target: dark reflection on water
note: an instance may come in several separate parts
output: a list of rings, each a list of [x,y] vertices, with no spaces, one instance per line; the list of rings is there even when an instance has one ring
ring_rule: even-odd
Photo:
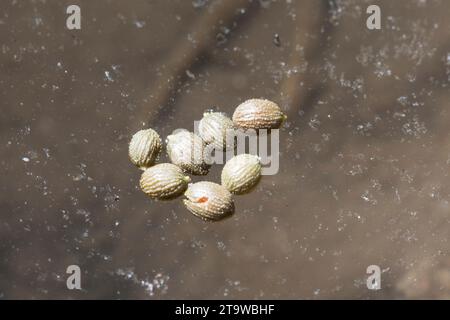
[[[0,181],[0,298],[139,298],[450,298],[450,263],[448,248],[450,182],[448,178],[450,146],[448,127],[450,52],[448,13],[449,1],[377,1],[382,10],[382,31],[370,31],[365,27],[366,9],[371,1],[233,1],[79,1],[82,12],[82,30],[65,30],[65,2],[3,1],[1,5],[1,46]],[[139,172],[128,162],[127,145],[132,134],[146,122],[164,137],[177,128],[193,129],[193,120],[199,120],[204,110],[215,107],[231,115],[238,103],[253,97],[265,97],[279,102],[289,118],[280,135],[280,172],[264,178],[253,193],[236,198],[236,216],[221,223],[207,224],[190,215],[179,201],[155,203],[138,190]],[[382,268],[382,291],[370,292],[366,287],[366,268],[374,263]],[[82,292],[66,290],[66,268],[75,263],[82,269]],[[219,182],[220,169],[217,165],[207,179]]]

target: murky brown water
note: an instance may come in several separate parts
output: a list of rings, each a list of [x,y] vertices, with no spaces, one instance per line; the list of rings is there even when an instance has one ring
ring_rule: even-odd
[[[450,227],[450,141],[449,130],[450,24],[448,20],[450,2],[441,0],[377,1],[382,11],[382,31],[369,31],[365,26],[366,8],[373,1],[245,1],[84,1],[78,1],[82,11],[82,30],[69,31],[65,27],[67,1],[2,1],[0,8],[0,99],[1,103],[0,124],[0,298],[52,298],[136,298],[140,299],[207,298],[450,298],[450,263],[448,238]],[[128,140],[139,127],[152,126],[164,137],[177,128],[193,129],[193,120],[200,120],[203,110],[214,106],[230,114],[241,101],[254,97],[265,97],[278,102],[290,117],[280,135],[280,170],[277,175],[264,177],[254,193],[236,198],[237,213],[222,223],[207,224],[190,215],[179,201],[159,203],[148,199],[138,188],[139,171],[130,164],[127,154]],[[375,264],[383,269],[381,291],[369,291],[366,286],[366,267]],[[73,263],[82,269],[82,292],[66,289],[66,268]],[[218,182],[220,169],[217,165],[208,179]]]

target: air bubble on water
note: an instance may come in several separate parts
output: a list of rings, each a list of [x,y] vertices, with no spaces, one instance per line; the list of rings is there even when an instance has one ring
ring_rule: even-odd
[[[146,278],[142,279],[135,273],[133,268],[120,268],[116,270],[115,274],[134,284],[138,285],[144,289],[146,293],[150,296],[154,296],[157,294],[162,295],[166,294],[168,290],[168,286],[167,282],[169,281],[170,277],[161,273],[158,273],[151,279]]]
[[[105,79],[110,82],[113,82],[114,81],[112,77],[110,72],[106,70],[105,72],[104,70]]]
[[[112,65],[111,68],[115,73],[119,73],[120,71],[119,72],[120,66],[121,65]]]
[[[328,1],[329,5],[329,16],[330,21],[334,26],[338,26],[340,21],[344,16],[348,16],[353,18],[357,18],[361,17],[362,9],[358,1],[333,0],[334,1]]]
[[[81,216],[85,217],[86,221],[89,220],[90,216],[90,214],[87,210],[83,209],[80,209],[80,208],[76,210],[76,214]]]
[[[270,7],[272,0],[259,0],[259,3],[262,8],[266,9]]]
[[[219,47],[220,46],[224,44],[227,42],[227,38],[226,34],[225,34],[221,32],[220,32],[216,34],[216,43]]]
[[[80,172],[72,176],[73,181],[80,181],[87,178],[86,172],[85,171],[87,167],[88,166],[82,163],[77,166]]]
[[[406,114],[402,112],[394,112],[393,117],[395,119],[400,119],[406,117]]]
[[[273,220],[273,229],[275,230],[279,230],[278,219],[278,217],[273,217],[272,222]]]
[[[217,243],[217,245],[218,249],[222,251],[226,250],[226,246],[224,242],[220,241]]]
[[[43,196],[47,196],[49,193],[48,189],[47,182],[44,177],[37,175],[35,175],[35,182],[34,184],[35,188],[41,191]]]
[[[114,76],[120,76],[121,74],[120,69],[119,71],[120,66],[118,65],[111,65],[111,71],[109,70],[105,70],[104,73],[104,79],[109,82],[114,82]]]
[[[18,135],[19,133],[19,138],[23,138],[22,137],[30,135],[31,131],[31,127],[28,125],[27,125],[23,128],[19,129]]]
[[[191,247],[195,249],[203,249],[207,247],[207,244],[201,241],[202,240],[193,239],[191,243]]]
[[[379,61],[374,65],[376,66],[375,73],[378,78],[381,78],[386,76],[390,76],[392,75],[392,71],[390,69],[387,65]]]
[[[104,261],[112,261],[113,257],[112,259],[112,256],[104,254],[100,255]]]
[[[241,14],[245,14],[246,13],[246,9],[245,8],[242,8],[238,9],[238,12]]]
[[[370,136],[370,132],[373,128],[373,127],[372,123],[368,122],[366,123],[357,125],[356,130],[357,128],[358,133],[359,133],[366,136]]]
[[[186,70],[185,72],[188,77],[192,79],[195,79],[196,78],[194,74],[189,70]]]
[[[201,8],[205,6],[208,2],[210,0],[193,0],[192,2],[192,6],[195,8]]]
[[[406,106],[408,103],[408,98],[406,96],[402,96],[397,99],[397,100],[401,105]]]
[[[376,205],[378,203],[376,199],[375,200],[372,194],[371,194],[369,190],[366,190],[361,196],[362,199],[367,202],[373,205]]]
[[[348,171],[348,175],[353,176],[359,175],[363,174],[364,171],[362,166],[359,164],[355,164],[357,165],[353,165],[351,169]]]
[[[310,120],[308,124],[309,125],[311,129],[316,130],[318,130],[319,125],[320,127],[321,122],[318,118],[318,116],[316,113]]]
[[[192,43],[194,46],[195,47],[197,46],[198,42],[195,38],[191,33],[188,33],[187,37],[188,41]]]
[[[249,289],[241,285],[241,281],[237,280],[225,279],[227,287],[225,289],[226,294],[224,292],[224,296],[229,294],[231,290],[238,291],[236,292],[241,292]]]
[[[399,193],[399,192],[398,188],[395,188],[395,198],[396,202],[400,204],[402,202],[401,197]]]
[[[141,28],[143,28],[146,24],[146,22],[144,21],[135,20],[134,23],[135,26],[140,29]]]
[[[34,24],[34,27],[38,27],[43,25],[44,23],[42,17],[38,16],[35,16],[33,20]]]
[[[62,211],[61,209],[62,218],[67,221],[70,218],[68,213],[67,211],[63,209]]]
[[[427,129],[425,125],[425,123],[420,121],[417,115],[415,115],[412,120],[412,121],[407,122],[402,125],[402,130],[405,135],[415,136],[413,137],[419,138],[426,134],[428,130]]]

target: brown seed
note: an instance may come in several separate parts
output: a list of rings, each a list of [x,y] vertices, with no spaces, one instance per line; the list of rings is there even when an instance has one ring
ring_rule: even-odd
[[[222,185],[226,187],[231,193],[238,194],[244,194],[250,192],[254,188],[261,178],[261,164],[259,159],[257,156],[248,154],[240,154],[227,161],[222,171],[221,178]]]
[[[154,163],[161,150],[162,144],[161,139],[157,132],[152,129],[148,129],[144,130],[141,130],[134,134],[130,142],[128,151],[130,159],[135,165],[144,170],[148,167],[152,166]]]
[[[202,181],[189,185],[189,186],[184,195],[188,198],[183,201],[188,210],[196,216],[206,221],[217,221],[232,215],[234,212],[234,204],[231,193],[227,189],[220,185],[212,182]]]
[[[183,193],[186,189],[190,180],[189,176],[185,176],[181,169],[176,165],[169,163],[161,163],[163,164],[158,164],[145,170],[141,176],[140,185],[142,191],[152,198],[162,200],[175,198]]]
[[[183,171],[196,175],[205,175],[208,173],[210,165],[205,162],[206,156],[205,152],[206,144],[200,137],[186,130],[182,130],[167,137],[167,153],[172,163],[183,169]]]
[[[234,146],[234,136],[229,142],[227,146],[227,134],[234,135],[234,126],[233,121],[229,118],[223,113],[219,112],[205,112],[202,119],[199,124],[199,134],[206,143],[211,145],[215,148],[221,150],[225,149],[225,147],[230,147],[230,148]]]
[[[278,105],[272,101],[261,99],[250,99],[240,104],[236,109],[233,115],[233,121],[236,126],[245,129],[278,129],[287,117],[283,113]]]

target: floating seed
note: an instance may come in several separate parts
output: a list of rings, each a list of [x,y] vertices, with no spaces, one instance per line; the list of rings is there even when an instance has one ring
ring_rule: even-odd
[[[243,194],[247,193],[256,186],[261,177],[261,164],[259,159],[257,156],[248,154],[240,154],[230,159],[225,165],[222,171],[221,180],[222,185],[228,189],[231,193],[238,194]]]
[[[185,176],[181,169],[176,165],[169,163],[161,163],[163,164],[158,164],[145,170],[142,175],[140,181],[140,186],[143,192],[152,198],[162,200],[175,198],[183,193],[186,189],[190,180],[189,176]]]
[[[232,215],[234,212],[234,204],[231,193],[227,189],[220,185],[212,182],[203,181],[189,185],[184,195],[188,198],[183,201],[187,209],[196,216],[206,221],[217,221]]]
[[[162,144],[161,139],[157,132],[152,129],[147,129],[145,130],[141,130],[134,134],[130,142],[129,147],[129,157],[133,164],[134,164],[140,168],[145,170],[145,168],[152,166],[160,152]]]
[[[250,99],[240,104],[236,109],[233,115],[233,121],[236,126],[245,129],[278,129],[287,117],[283,113],[278,105],[272,101],[261,99]]]
[[[232,148],[234,145],[234,138],[227,143],[227,134],[233,134],[234,130],[234,126],[233,121],[229,118],[223,113],[219,112],[205,112],[202,119],[199,124],[199,134],[204,141],[208,144],[212,145],[216,149],[222,150],[228,147]]]
[[[167,152],[172,163],[180,167],[186,172],[197,175],[205,175],[208,173],[210,165],[206,163],[205,158],[206,160],[205,150],[206,144],[200,137],[186,130],[182,130],[167,137]]]

